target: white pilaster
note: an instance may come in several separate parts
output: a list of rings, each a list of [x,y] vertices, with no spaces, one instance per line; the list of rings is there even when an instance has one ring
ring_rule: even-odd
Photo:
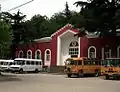
[[[57,37],[57,66],[61,65],[60,64],[60,45],[61,45],[60,41],[60,37]]]

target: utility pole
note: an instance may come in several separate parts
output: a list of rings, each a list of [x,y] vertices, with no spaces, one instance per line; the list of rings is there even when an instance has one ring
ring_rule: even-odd
[[[30,0],[32,1],[29,1],[23,4],[17,6],[8,10],[8,12],[16,9],[25,5],[34,1],[35,0]]]

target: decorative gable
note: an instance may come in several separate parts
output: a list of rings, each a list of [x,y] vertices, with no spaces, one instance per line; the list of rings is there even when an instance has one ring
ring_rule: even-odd
[[[62,31],[67,28],[72,29],[74,27],[70,24],[68,24],[66,25],[51,35],[51,37],[55,36],[56,35]]]

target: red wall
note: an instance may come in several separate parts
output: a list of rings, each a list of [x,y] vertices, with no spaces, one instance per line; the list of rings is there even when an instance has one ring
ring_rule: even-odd
[[[120,44],[120,37],[111,37],[97,38],[91,38],[83,37],[82,39],[81,37],[80,44],[81,44],[80,49],[81,53],[80,51],[80,56],[83,57],[87,57],[88,55],[88,48],[91,46],[95,46],[96,48],[96,52],[97,56],[96,54],[97,58],[101,58],[102,56],[102,47],[104,47],[106,51],[107,47],[106,47],[107,45],[109,49],[110,48],[112,51],[111,50],[111,55],[117,57],[117,48]]]

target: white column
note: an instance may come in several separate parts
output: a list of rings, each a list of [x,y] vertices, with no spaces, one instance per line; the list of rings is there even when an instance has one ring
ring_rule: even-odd
[[[104,48],[102,48],[102,59],[104,59]]]
[[[60,56],[60,50],[61,46],[60,37],[58,37],[57,40],[57,66],[61,65],[60,64],[60,58],[61,54]]]
[[[109,49],[109,58],[111,58],[111,49]]]
[[[80,47],[81,45],[80,40],[80,36],[78,39],[79,48],[79,52],[78,57],[80,57]]]

